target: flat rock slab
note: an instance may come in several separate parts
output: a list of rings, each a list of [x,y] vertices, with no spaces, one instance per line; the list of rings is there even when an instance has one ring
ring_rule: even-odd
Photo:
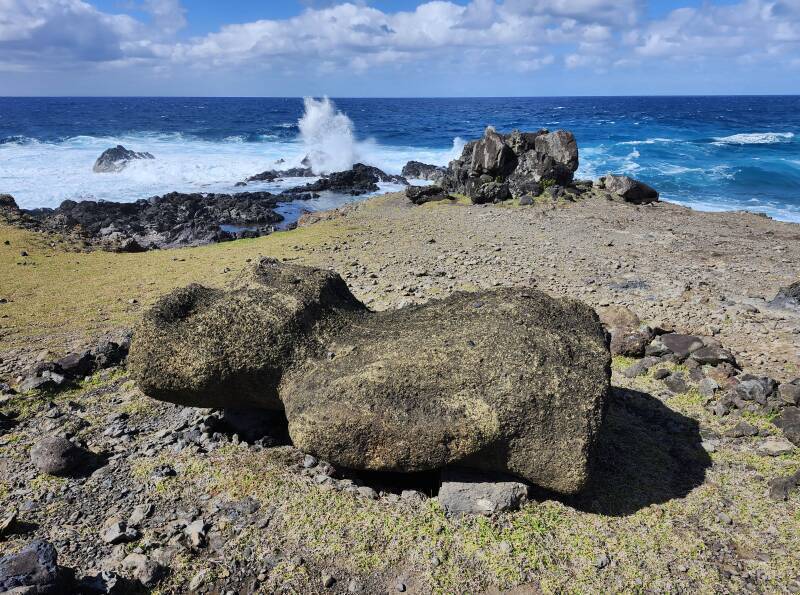
[[[511,477],[458,469],[447,469],[442,472],[442,483],[437,498],[447,514],[451,515],[470,514],[489,514],[506,511],[515,510],[527,499],[529,490],[527,485]]]

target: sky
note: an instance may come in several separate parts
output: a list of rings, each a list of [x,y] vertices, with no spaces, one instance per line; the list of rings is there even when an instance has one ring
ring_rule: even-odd
[[[0,0],[0,95],[296,96],[375,97],[630,95],[695,94],[800,94],[800,0],[431,0],[324,1],[320,0],[125,0]]]

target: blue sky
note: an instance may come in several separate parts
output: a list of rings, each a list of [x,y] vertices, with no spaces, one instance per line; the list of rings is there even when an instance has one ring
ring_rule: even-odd
[[[649,0],[384,0],[343,2],[319,0],[252,1],[168,0],[0,0],[0,95],[68,95],[463,96],[781,93],[800,93],[800,0]]]

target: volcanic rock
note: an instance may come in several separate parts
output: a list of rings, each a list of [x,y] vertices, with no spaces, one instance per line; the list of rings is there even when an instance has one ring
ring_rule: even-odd
[[[0,557],[0,593],[12,592],[36,595],[59,595],[66,592],[64,583],[57,564],[57,553],[53,545],[43,540],[35,540],[25,547],[18,553]]]
[[[517,509],[527,498],[529,489],[527,485],[518,481],[513,478],[473,472],[461,469],[445,469],[442,473],[442,481],[438,496],[438,500],[448,515],[470,514],[489,514]]]
[[[446,172],[446,168],[439,166],[432,165],[412,160],[406,163],[401,172],[403,177],[412,179],[436,181],[442,178]]]
[[[126,167],[130,161],[135,160],[147,159],[150,160],[154,159],[153,155],[147,152],[137,152],[127,149],[121,145],[117,145],[116,147],[108,149],[102,153],[93,166],[94,173],[106,173],[122,171]]]
[[[635,204],[646,204],[659,201],[659,193],[647,184],[629,177],[609,174],[600,179],[600,187],[605,189],[627,202]]]
[[[65,438],[61,437],[47,437],[39,440],[31,449],[30,455],[32,462],[40,472],[55,476],[68,475],[86,460],[87,453]]]
[[[342,467],[365,470],[410,472],[437,469],[456,462],[480,470],[510,473],[547,488],[567,493],[578,492],[587,480],[589,455],[600,423],[609,386],[610,356],[597,314],[579,302],[555,299],[534,290],[505,289],[474,294],[461,293],[422,306],[377,313],[368,312],[350,293],[343,281],[335,274],[264,259],[245,279],[226,291],[193,286],[174,292],[155,305],[136,333],[128,363],[133,375],[146,395],[191,406],[285,408],[292,442],[303,451]],[[517,353],[517,358],[500,358],[502,353]]]
[[[450,199],[450,195],[439,186],[432,185],[430,186],[408,186],[405,191],[406,195],[412,203],[418,205],[430,202]]]

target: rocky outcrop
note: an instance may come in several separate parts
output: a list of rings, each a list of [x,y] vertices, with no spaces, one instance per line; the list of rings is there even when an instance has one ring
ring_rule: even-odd
[[[122,144],[103,152],[94,164],[93,169],[94,173],[113,173],[122,171],[127,166],[130,161],[135,160],[147,159],[150,160],[154,159],[153,155],[147,152],[137,152],[126,149]]]
[[[283,194],[293,195],[326,191],[356,196],[378,191],[378,182],[387,182],[408,185],[408,181],[401,176],[390,175],[375,167],[357,163],[349,170],[338,172],[323,176],[315,182],[286,190]]]
[[[308,177],[316,177],[310,167],[297,167],[286,170],[268,170],[252,176],[248,177],[243,184],[244,185],[249,182],[268,182],[279,181],[285,178]]]
[[[528,195],[539,195],[546,185],[570,185],[578,165],[578,148],[573,134],[566,131],[513,132],[507,135],[501,134],[489,126],[482,139],[466,144],[460,158],[451,162],[443,178],[442,184],[448,191],[464,194],[477,202],[490,202]]]
[[[254,237],[271,232],[273,225],[283,220],[282,216],[275,212],[279,197],[267,192],[245,192],[234,194],[193,194],[173,193],[129,203],[85,201],[64,201],[57,209],[39,209],[27,211],[27,215],[35,220],[39,228],[51,232],[76,235],[91,244],[108,250],[133,252],[149,249],[199,245],[245,237]]]
[[[439,186],[432,185],[430,186],[408,186],[405,192],[408,199],[414,204],[419,205],[429,202],[445,200],[450,198],[449,194]]]
[[[446,168],[412,160],[406,163],[401,172],[402,176],[410,179],[436,181],[440,180],[446,172]]]
[[[659,193],[654,189],[648,185],[642,182],[626,176],[608,174],[607,176],[601,177],[597,186],[600,190],[604,189],[624,201],[635,204],[647,204],[658,201],[659,197]]]
[[[141,389],[151,397],[191,406],[284,408],[294,445],[333,463],[354,469],[410,472],[436,469],[455,463],[481,470],[508,473],[553,490],[568,493],[579,491],[587,480],[589,456],[599,427],[609,386],[610,356],[597,315],[588,307],[575,301],[553,299],[538,291],[509,289],[455,295],[443,300],[390,312],[371,313],[358,302],[337,274],[264,260],[226,291],[190,286],[166,297],[147,315],[135,335],[128,364]]]

